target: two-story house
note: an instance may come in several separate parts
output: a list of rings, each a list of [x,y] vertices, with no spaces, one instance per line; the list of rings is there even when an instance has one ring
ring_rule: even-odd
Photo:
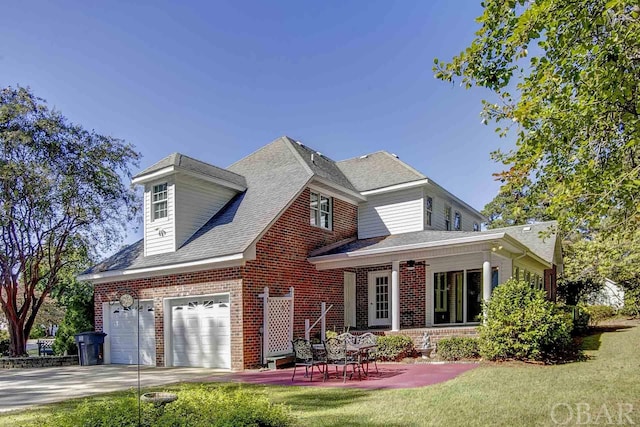
[[[480,321],[482,299],[489,300],[493,287],[516,275],[547,291],[550,298],[555,298],[555,274],[562,263],[560,248],[554,234],[541,235],[552,223],[480,231],[483,215],[390,153],[380,152],[337,162],[287,137],[282,137],[224,169],[175,153],[135,175],[133,182],[144,187],[144,238],[79,276],[94,283],[96,329],[106,331],[105,356],[106,363],[138,363],[162,366],[203,366],[237,370],[262,364],[268,356],[289,350],[291,337],[305,335],[306,327],[321,317],[323,303],[327,307],[325,327],[342,331],[343,327],[401,329],[476,325]]]

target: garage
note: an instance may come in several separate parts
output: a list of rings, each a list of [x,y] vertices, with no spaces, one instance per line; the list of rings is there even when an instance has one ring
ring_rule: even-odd
[[[231,369],[230,338],[230,306],[228,294],[200,297],[193,297],[170,300],[168,303],[171,315],[170,320],[170,343],[171,365],[176,366],[198,367]]]
[[[108,326],[105,330],[109,344],[110,364],[138,364],[137,357],[140,353],[140,365],[155,365],[156,353],[154,314],[153,300],[143,301],[128,308],[124,308],[118,303],[108,306]],[[138,315],[139,313],[140,349],[138,353]]]

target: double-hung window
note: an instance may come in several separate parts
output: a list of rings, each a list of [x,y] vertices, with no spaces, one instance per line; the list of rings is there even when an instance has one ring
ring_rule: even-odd
[[[320,193],[311,191],[310,196],[310,225],[330,230],[332,229],[332,200],[331,198]]]
[[[433,205],[433,201],[432,197],[427,196],[425,199],[425,208],[426,216],[425,221],[427,226],[432,226],[432,219]]]
[[[167,201],[168,197],[167,188],[167,183],[162,183],[164,184],[154,185],[152,191],[152,219],[155,220],[167,217]]]
[[[450,231],[451,229],[451,208],[450,206],[446,206],[444,210],[445,224],[445,230]]]
[[[456,211],[454,215],[454,229],[458,231],[462,230],[461,229],[461,213],[457,211]]]

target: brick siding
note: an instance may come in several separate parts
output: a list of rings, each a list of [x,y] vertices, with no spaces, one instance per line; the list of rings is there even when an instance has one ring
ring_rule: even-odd
[[[357,207],[338,199],[333,201],[333,231],[326,230],[309,225],[309,210],[310,192],[306,188],[260,239],[256,244],[256,260],[246,262],[246,266],[101,284],[95,285],[95,320],[96,330],[103,331],[102,302],[116,301],[120,290],[126,290],[137,295],[141,299],[153,299],[156,331],[156,364],[161,367],[165,365],[164,343],[163,298],[202,295],[230,292],[231,310],[231,347],[232,369],[239,370],[260,364],[261,340],[259,329],[262,325],[263,311],[262,301],[258,296],[267,285],[271,296],[285,295],[293,285],[295,291],[294,336],[304,335],[304,319],[308,318],[313,323],[320,315],[320,303],[324,301],[334,306],[327,315],[327,328],[341,330],[343,326],[343,270],[318,271],[307,260],[309,251],[357,235]]]

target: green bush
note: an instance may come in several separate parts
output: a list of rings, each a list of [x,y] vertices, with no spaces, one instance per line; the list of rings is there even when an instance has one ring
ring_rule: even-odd
[[[75,342],[75,334],[86,331],[90,331],[94,330],[94,311],[93,288],[90,284],[76,284],[67,286],[64,294],[59,297],[61,304],[66,308],[65,315],[58,329],[53,346],[54,353],[58,355],[68,354],[70,355],[77,354],[77,346]]]
[[[590,320],[589,322],[591,326],[596,326],[600,322],[607,319],[614,317],[617,313],[613,307],[604,305],[591,305],[583,308],[586,313],[588,313]]]
[[[160,409],[146,402],[142,402],[141,426],[193,427],[206,426],[259,426],[270,427],[295,425],[295,420],[288,409],[284,405],[270,403],[264,393],[245,390],[236,386],[217,386],[212,385],[190,388],[184,387],[176,393],[179,399]],[[70,411],[60,412],[44,422],[45,426],[73,427],[78,426],[88,427],[117,426],[138,426],[138,403],[136,393],[118,398],[106,398],[99,400],[86,400]]]
[[[636,317],[640,317],[640,285],[636,285],[634,288],[630,286],[625,288],[624,301],[624,305],[621,310],[621,314],[628,316]]]
[[[2,329],[0,329],[0,341],[7,339],[9,339],[9,334],[8,330]]]
[[[487,318],[485,323],[479,327],[480,339],[480,353],[482,357],[491,360],[515,359],[520,360],[538,360],[552,361],[561,358],[572,349],[572,322],[570,316],[557,308],[555,304],[545,299],[545,291],[533,289],[527,282],[511,279],[495,289],[487,307]]]
[[[405,335],[390,335],[388,336],[379,336],[377,339],[377,346],[376,355],[378,359],[383,360],[396,361],[412,355],[415,350],[414,344],[412,339]]]
[[[571,319],[572,323],[572,335],[584,335],[588,331],[590,322],[591,321],[589,313],[580,306],[570,305],[557,305],[558,309],[562,311],[568,315]]]
[[[437,352],[439,356],[445,360],[454,361],[464,359],[473,359],[479,357],[479,342],[478,338],[470,337],[452,337],[448,338],[444,338],[438,341],[437,346]]]
[[[40,325],[34,325],[31,330],[29,336],[30,339],[37,339],[44,338],[46,335],[46,329],[44,326]]]

